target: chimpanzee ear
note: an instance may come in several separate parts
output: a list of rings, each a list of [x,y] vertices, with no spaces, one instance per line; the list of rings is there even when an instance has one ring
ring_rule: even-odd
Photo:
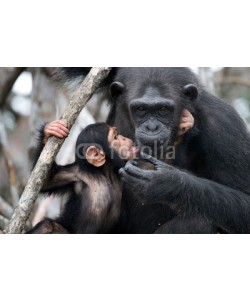
[[[95,146],[89,146],[86,151],[85,156],[88,162],[89,163],[94,166],[96,167],[100,167],[104,165],[106,161],[105,154],[101,149]]]
[[[124,89],[125,87],[123,83],[116,81],[117,82],[113,82],[110,86],[110,92],[111,96],[115,98],[116,97],[120,95]]]
[[[197,99],[198,95],[198,90],[196,86],[197,85],[191,84],[187,84],[189,85],[184,86],[183,91],[186,96],[191,100],[193,101]]]

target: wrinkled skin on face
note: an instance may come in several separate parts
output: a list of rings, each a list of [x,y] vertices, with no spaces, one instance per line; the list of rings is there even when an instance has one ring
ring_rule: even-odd
[[[163,98],[160,94],[157,89],[153,88],[148,88],[145,93],[141,98],[133,99],[130,103],[130,109],[133,120],[135,124],[135,135],[138,142],[140,146],[149,146],[152,150],[155,144],[158,148],[161,144],[165,149],[169,144],[173,144],[175,138],[176,132],[174,131],[175,119],[179,118],[181,112],[179,108],[178,112],[175,103],[172,99]]]

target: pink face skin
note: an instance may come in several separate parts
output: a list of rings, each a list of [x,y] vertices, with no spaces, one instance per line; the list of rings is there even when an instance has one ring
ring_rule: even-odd
[[[113,149],[119,154],[120,158],[127,160],[131,160],[135,159],[138,155],[140,150],[139,149],[139,148],[133,146],[133,141],[119,134],[116,127],[110,127],[109,133],[108,136],[108,142],[111,148]]]

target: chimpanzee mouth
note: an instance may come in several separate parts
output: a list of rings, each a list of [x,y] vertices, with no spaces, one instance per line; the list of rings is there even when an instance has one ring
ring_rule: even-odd
[[[169,144],[170,139],[165,137],[160,137],[156,135],[152,135],[140,134],[140,135],[136,137],[136,139],[138,143],[139,146],[154,146],[154,147],[158,145],[161,146],[165,145],[165,146]]]
[[[160,135],[161,136],[165,135],[164,131],[161,130],[157,132],[151,132],[153,133],[147,132],[137,132],[138,137],[139,136],[142,136],[143,138],[143,136],[147,138],[148,136],[151,140],[151,138],[158,139]]]
[[[137,146],[133,146],[127,150],[133,154],[138,154],[140,152],[140,148]]]
[[[121,159],[128,160],[132,160],[138,158],[140,153],[140,148],[138,146],[130,145],[132,146],[128,146],[120,147],[118,151],[118,154]],[[113,157],[112,150],[111,152],[111,158]]]
[[[170,136],[170,132],[167,132],[161,129],[162,130],[160,130],[156,132],[144,131],[136,130],[136,134],[135,132],[136,137],[138,140],[142,140],[149,141],[151,143],[155,141],[164,140],[165,142],[169,140]]]

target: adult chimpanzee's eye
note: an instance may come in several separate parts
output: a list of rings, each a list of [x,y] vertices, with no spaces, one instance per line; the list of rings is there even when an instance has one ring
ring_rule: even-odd
[[[158,110],[159,114],[161,115],[165,115],[168,111],[168,107],[163,105],[164,106],[159,107]]]
[[[136,107],[136,114],[141,117],[145,115],[146,113],[146,108],[145,107],[141,105],[141,106]]]
[[[172,112],[173,112],[174,108],[173,106],[169,105],[163,105],[159,107],[158,108],[158,112],[159,114],[164,116]]]
[[[137,109],[137,111],[142,112],[146,111],[144,110],[146,109],[142,106],[139,106]]]

